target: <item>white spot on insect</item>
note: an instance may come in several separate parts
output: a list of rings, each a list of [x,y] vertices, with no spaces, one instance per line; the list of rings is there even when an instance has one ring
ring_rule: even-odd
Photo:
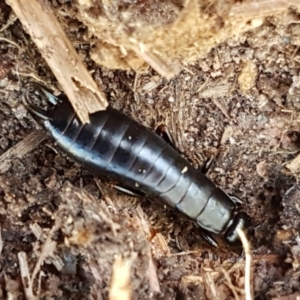
[[[133,138],[130,136],[128,136],[128,139],[131,140]]]
[[[136,185],[134,186],[139,187],[139,184],[137,183],[134,184]]]
[[[144,168],[143,173],[146,173],[146,170]]]
[[[183,175],[186,171],[187,173],[188,168],[186,165],[181,172]]]
[[[143,171],[140,169],[137,171],[140,173]]]

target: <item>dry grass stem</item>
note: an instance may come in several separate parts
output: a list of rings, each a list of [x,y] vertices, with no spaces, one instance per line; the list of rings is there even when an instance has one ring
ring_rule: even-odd
[[[49,86],[49,84],[37,76],[32,72],[28,73],[24,73],[17,70],[12,70],[12,73],[17,76],[18,76],[18,78],[21,76],[28,77],[32,78],[41,83],[45,85],[45,86]],[[53,88],[54,90],[54,87],[50,87]]]
[[[169,256],[181,256],[193,254],[198,254],[202,252],[195,250],[190,250],[192,251],[187,251],[175,253],[173,253]]]
[[[22,49],[18,44],[7,38],[0,36],[0,41],[4,41],[16,47],[21,51]]]
[[[240,300],[240,298],[237,293],[236,290],[235,286],[233,285],[230,277],[228,273],[225,269],[222,269],[222,271],[227,282],[226,284],[229,288],[233,294],[235,299],[238,300]]]
[[[12,8],[22,24],[37,46],[72,104],[80,119],[84,123],[89,122],[89,114],[93,113],[100,110],[104,110],[108,104],[105,96],[99,89],[87,70],[73,46],[65,34],[55,16],[49,9],[45,10],[40,1],[36,0],[26,1],[28,0],[7,0],[7,2]]]
[[[250,244],[245,234],[242,230],[238,228],[237,231],[242,242],[243,247],[245,254],[245,288],[244,286],[245,292],[245,299],[247,300],[251,300],[253,299],[251,291],[251,266],[252,260]]]
[[[31,280],[28,265],[26,252],[19,252],[18,255],[18,257],[20,269],[22,283],[24,290],[25,296],[27,300],[38,300],[38,298],[33,294]]]
[[[4,31],[5,30],[17,20],[17,17],[13,14],[11,14],[7,22],[0,28],[0,32]]]
[[[204,281],[207,287],[207,288],[210,292],[213,299],[219,299],[215,283],[212,277],[211,276],[210,272],[205,272],[204,275]]]
[[[227,110],[223,104],[218,100],[214,98],[212,100],[214,103],[221,111],[229,120],[230,118],[230,117]]]
[[[40,270],[41,266],[46,258],[47,257],[52,255],[56,247],[56,242],[52,241],[52,237],[53,233],[57,230],[58,226],[55,224],[51,229],[49,233],[45,242],[42,247],[42,250],[39,257],[32,274],[31,287],[32,289],[33,282],[37,274]]]
[[[18,252],[18,256],[23,287],[25,293],[26,299],[31,300],[40,299],[42,273],[40,269],[44,261],[48,256],[52,255],[56,247],[56,242],[51,240],[53,234],[58,227],[57,225],[54,225],[50,231],[44,244],[42,247],[42,250],[38,260],[33,271],[32,276],[30,276],[27,259],[27,256],[25,252]],[[34,280],[36,276],[40,270],[38,281],[38,285],[37,296],[33,295],[33,288]]]
[[[141,58],[146,62],[157,72],[162,76],[169,80],[173,77],[174,77],[177,72],[170,66],[169,66],[163,61],[152,53],[151,53],[145,49],[145,48],[140,45],[139,47],[133,45],[133,49],[137,55],[137,56]]]
[[[47,137],[44,132],[40,131],[35,131],[26,136],[25,138],[14,146],[12,147],[0,156],[0,174],[6,172],[9,167],[10,160],[17,157],[19,158],[22,157],[30,152],[36,148],[41,142],[47,138]]]

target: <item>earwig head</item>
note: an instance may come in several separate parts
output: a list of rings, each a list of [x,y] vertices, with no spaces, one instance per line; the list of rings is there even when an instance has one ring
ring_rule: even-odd
[[[241,247],[241,243],[237,230],[237,228],[241,229],[245,234],[248,239],[252,238],[254,234],[254,230],[251,221],[250,217],[245,213],[244,212],[240,212],[235,215],[235,216],[233,221],[227,230],[225,234],[225,240],[230,246],[235,247]]]
[[[40,108],[33,104],[33,97],[34,95],[47,102],[49,102],[53,105],[57,104],[59,100],[45,87],[44,86],[37,83],[29,83],[25,85],[23,94],[22,95],[22,99],[23,103],[30,112],[35,116],[37,121],[42,121],[49,120],[50,118],[48,112],[45,110]]]

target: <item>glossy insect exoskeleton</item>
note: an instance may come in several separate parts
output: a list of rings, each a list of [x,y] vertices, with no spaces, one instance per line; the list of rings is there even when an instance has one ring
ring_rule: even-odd
[[[29,110],[51,135],[59,147],[75,160],[97,176],[108,179],[118,184],[118,189],[135,194],[142,194],[160,199],[161,202],[176,210],[194,222],[200,229],[201,234],[209,243],[218,246],[211,234],[219,234],[228,245],[235,246],[241,246],[237,231],[239,227],[251,236],[252,229],[251,220],[247,214],[238,210],[236,204],[238,198],[229,196],[200,171],[195,168],[186,160],[168,143],[155,133],[119,111],[109,107],[104,111],[97,112],[90,115],[90,123],[83,125],[65,95],[55,97],[44,87],[38,84],[32,84],[33,92],[50,101],[53,105],[52,109],[45,111],[30,104],[30,88],[26,89],[23,95],[23,101]]]

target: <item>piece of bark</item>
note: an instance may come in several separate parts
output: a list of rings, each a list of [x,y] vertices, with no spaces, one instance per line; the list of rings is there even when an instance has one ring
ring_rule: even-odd
[[[93,113],[100,110],[105,110],[108,104],[104,93],[99,90],[96,84],[83,64],[78,54],[65,34],[53,13],[49,8],[44,8],[38,0],[6,0],[7,4],[11,6],[17,16],[27,32],[28,32],[38,48],[60,84],[65,93],[68,97],[80,119],[84,123],[89,122],[89,114]]]

